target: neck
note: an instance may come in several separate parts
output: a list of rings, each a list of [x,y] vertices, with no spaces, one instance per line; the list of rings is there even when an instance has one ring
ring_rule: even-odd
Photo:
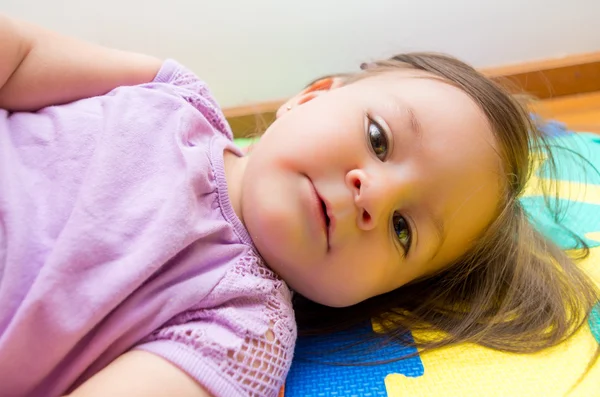
[[[227,190],[230,202],[236,215],[245,226],[243,217],[242,204],[242,183],[248,159],[248,156],[243,157],[239,157],[235,154],[227,150],[223,153],[225,173],[225,176],[227,184]]]

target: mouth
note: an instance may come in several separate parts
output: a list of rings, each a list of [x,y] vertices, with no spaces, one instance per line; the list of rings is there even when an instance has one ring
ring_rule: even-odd
[[[335,219],[326,201],[322,197],[315,189],[320,206],[323,219],[324,219],[326,239],[327,239],[327,251],[331,250],[331,239],[333,232],[335,228]]]
[[[322,197],[318,196],[321,206],[324,218],[325,218],[325,224],[327,229],[329,229],[330,223],[330,219],[328,215],[327,207],[325,203],[321,198]]]
[[[324,221],[324,228],[327,244],[327,251],[331,250],[330,249],[330,228],[331,220],[328,214],[327,206],[325,202],[321,197],[316,189],[315,190],[320,205],[322,218]]]
[[[323,228],[326,240],[327,246],[328,252],[330,248],[330,240],[332,229],[332,218],[328,209],[327,203],[319,193],[310,178],[308,178],[313,192],[313,196],[316,202],[315,209],[318,217]]]

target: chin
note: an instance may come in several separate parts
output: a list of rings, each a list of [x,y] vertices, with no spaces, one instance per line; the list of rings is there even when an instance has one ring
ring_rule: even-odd
[[[317,285],[313,282],[308,281],[301,283],[294,283],[292,278],[282,277],[294,292],[295,291],[304,297],[312,301],[325,306],[336,308],[348,307],[358,303],[363,300],[354,296],[350,296],[342,294],[334,289],[325,285]]]
[[[308,297],[307,298],[315,302],[325,306],[336,308],[342,308],[351,306],[360,302],[360,300],[348,299],[343,298],[336,296],[322,296],[322,295],[314,298]]]

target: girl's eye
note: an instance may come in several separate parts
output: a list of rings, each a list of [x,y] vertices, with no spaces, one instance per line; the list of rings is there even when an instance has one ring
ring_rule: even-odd
[[[411,231],[408,223],[405,218],[398,213],[394,213],[392,220],[395,236],[403,247],[406,255],[410,249],[411,239]]]
[[[378,158],[382,161],[386,159],[388,152],[388,140],[385,132],[381,126],[376,122],[369,118],[368,123],[368,139],[373,151]]]

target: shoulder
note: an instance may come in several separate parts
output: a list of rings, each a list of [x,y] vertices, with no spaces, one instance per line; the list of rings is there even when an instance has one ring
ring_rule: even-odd
[[[230,128],[217,101],[206,83],[190,70],[173,60],[169,59],[164,62],[156,76],[152,82],[143,86],[154,88],[158,86],[169,86],[175,94],[178,95],[198,110],[211,124],[215,128],[231,139],[233,138]]]

